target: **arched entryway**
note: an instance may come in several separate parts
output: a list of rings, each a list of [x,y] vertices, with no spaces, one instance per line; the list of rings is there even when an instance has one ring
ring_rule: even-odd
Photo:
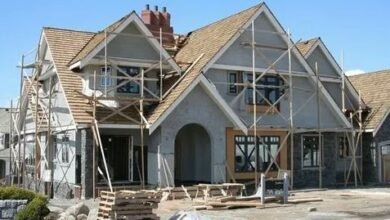
[[[210,137],[207,131],[201,126],[197,124],[188,124],[180,129],[176,136],[175,141],[175,185],[189,185],[199,183],[211,183],[211,144]]]

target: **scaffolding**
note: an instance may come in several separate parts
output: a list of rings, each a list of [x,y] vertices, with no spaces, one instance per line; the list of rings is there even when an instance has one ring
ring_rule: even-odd
[[[317,63],[313,76],[292,69],[292,53],[299,41],[293,43],[290,32],[275,32],[263,30],[255,30],[255,21],[251,21],[251,29],[240,29],[239,33],[250,32],[252,37],[241,43],[241,47],[250,47],[252,55],[252,82],[237,83],[223,82],[212,82],[216,84],[223,84],[243,88],[229,104],[232,108],[245,94],[248,89],[252,89],[253,121],[248,127],[248,135],[255,136],[254,141],[255,150],[254,183],[258,186],[260,174],[268,175],[274,165],[278,170],[282,170],[277,160],[282,150],[290,143],[290,186],[294,187],[294,135],[307,132],[316,132],[318,136],[319,156],[319,188],[322,188],[322,170],[323,156],[322,131],[343,132],[348,139],[349,147],[352,153],[352,159],[345,180],[346,185],[353,173],[355,187],[363,179],[356,160],[356,154],[362,141],[363,124],[361,99],[359,94],[359,109],[348,114],[349,118],[352,125],[357,124],[359,128],[327,130],[321,129],[320,104],[322,86]],[[118,116],[122,118],[122,123],[134,125],[140,130],[141,152],[141,164],[137,164],[140,177],[140,186],[143,190],[145,186],[144,130],[148,128],[149,123],[145,116],[145,106],[161,103],[169,92],[185,77],[186,73],[171,72],[164,74],[164,66],[172,57],[163,59],[163,35],[168,35],[160,30],[158,36],[148,36],[104,31],[104,57],[100,57],[104,66],[104,73],[99,75],[95,72],[83,75],[93,79],[93,90],[92,95],[80,94],[92,102],[92,118],[90,126],[93,138],[93,197],[96,198],[97,176],[101,175],[108,185],[110,191],[114,191],[101,137],[101,125]],[[11,101],[11,132],[10,136],[11,156],[15,161],[15,166],[11,166],[12,173],[16,174],[18,185],[22,184],[26,186],[27,169],[26,158],[26,130],[24,109],[28,106],[33,115],[35,123],[34,134],[35,163],[33,176],[36,192],[43,179],[42,170],[50,170],[50,195],[53,195],[54,181],[54,160],[56,156],[54,150],[52,136],[59,132],[55,127],[62,127],[52,110],[54,89],[52,76],[50,76],[48,94],[43,94],[40,77],[49,71],[53,71],[53,63],[40,58],[39,45],[36,58],[32,64],[25,64],[26,55],[22,55],[20,94],[15,109]],[[137,75],[131,75],[122,66],[123,62],[136,60],[118,60],[108,54],[109,40],[110,35],[129,37],[151,38],[159,41],[159,61],[151,64],[146,68],[142,67]],[[270,128],[261,124],[265,116],[270,113],[278,115],[285,123],[285,127],[279,129],[287,133],[274,154],[266,147],[266,153],[271,160],[264,172],[258,171],[258,141],[264,141],[257,133],[262,130]],[[317,102],[317,129],[296,128],[294,121],[295,115],[303,109],[314,98]],[[285,40],[287,47],[281,47],[256,43],[256,33],[264,33],[276,35]],[[129,97],[123,97],[115,95],[115,90],[129,83],[133,83],[139,87],[139,94]],[[312,93],[306,101],[294,111],[293,99],[294,95],[293,89],[308,93]],[[284,91],[282,95],[275,101],[270,100],[258,90],[260,88],[276,88]],[[313,91],[293,85],[293,77],[304,77],[313,79]],[[276,75],[284,82],[280,85],[262,85],[257,83],[268,74]],[[167,173],[172,177],[166,160],[162,158],[158,149],[158,164],[162,164],[168,185],[170,181]],[[277,59],[271,61],[261,49],[269,49],[283,51]],[[288,117],[280,113],[277,106],[288,97]],[[163,81],[173,74],[180,76],[175,83],[164,88]],[[261,114],[257,114],[257,97],[265,101],[267,108]],[[342,71],[342,110],[346,115],[345,104],[345,77]],[[288,70],[283,72],[275,66],[287,56],[288,62]],[[260,71],[256,66],[256,59],[259,57],[266,61],[268,67]],[[146,86],[149,82],[158,83],[160,88],[154,92]],[[104,80],[104,88],[97,88],[98,77]],[[99,167],[97,157],[99,151],[103,162],[103,168]],[[68,171],[61,168],[63,179],[69,185],[66,175]],[[149,73],[156,69],[160,70],[158,76],[149,76]],[[202,54],[188,67],[187,71],[202,58]],[[228,174],[234,179],[231,169],[225,164]],[[115,85],[108,86],[112,80],[118,81]],[[114,70],[121,74],[117,75],[112,74]],[[27,68],[32,70],[30,74],[26,72]],[[118,104],[113,107],[112,103]]]
[[[290,147],[290,165],[289,176],[292,189],[294,186],[294,135],[304,133],[316,133],[315,136],[318,136],[318,187],[323,188],[323,160],[324,156],[323,137],[322,132],[330,132],[343,133],[348,139],[348,147],[352,153],[351,157],[351,161],[348,168],[345,172],[345,185],[349,180],[353,171],[354,183],[357,188],[359,181],[362,182],[362,176],[357,163],[357,151],[361,146],[363,129],[362,108],[362,101],[359,94],[358,108],[347,113],[345,109],[345,96],[351,104],[353,102],[345,94],[345,75],[343,71],[340,73],[342,96],[342,111],[349,120],[352,126],[350,129],[346,128],[336,129],[323,129],[321,126],[321,109],[320,105],[322,85],[320,77],[322,77],[316,61],[315,68],[312,75],[297,71],[292,70],[292,52],[301,40],[297,40],[294,44],[289,30],[286,32],[277,32],[266,30],[255,30],[255,21],[253,20],[250,27],[240,29],[240,33],[250,32],[251,38],[241,35],[245,42],[241,42],[241,47],[247,47],[251,49],[252,62],[251,73],[253,78],[252,82],[212,82],[215,84],[220,84],[239,87],[243,89],[232,100],[229,105],[233,108],[245,94],[248,89],[252,89],[253,117],[252,124],[248,126],[249,131],[248,136],[255,136],[254,141],[254,152],[258,152],[258,141],[264,140],[257,134],[259,130],[278,130],[287,132],[287,135],[280,142],[278,150],[273,154],[266,148],[267,153],[271,160],[264,172],[258,172],[258,153],[255,153],[254,164],[254,183],[258,186],[260,174],[268,175],[273,165],[277,166],[278,172],[283,171],[277,161],[280,153],[289,141]],[[294,125],[294,119],[295,115],[302,111],[307,104],[315,98],[317,104],[316,108],[317,124],[316,128],[299,128]],[[287,44],[287,47],[283,47],[271,45],[260,44],[256,42],[256,33],[265,34],[270,34],[279,36],[283,38]],[[261,125],[261,120],[269,113],[276,114],[286,122],[285,128],[274,128]],[[274,103],[257,90],[260,88],[276,88],[286,90]],[[310,97],[300,106],[294,110],[293,102],[294,90],[302,91],[306,93],[311,93]],[[293,85],[293,77],[301,77],[312,78],[313,82],[313,89],[310,90]],[[257,84],[265,75],[272,75],[277,76],[284,82],[278,86]],[[288,100],[288,117],[282,115],[276,106],[287,96]],[[265,54],[263,50],[278,50],[283,52],[274,60],[270,60]],[[277,70],[276,66],[286,55],[288,60],[288,71]],[[261,114],[258,114],[256,102],[257,96],[265,102],[267,107],[263,109]],[[266,69],[256,68],[256,60],[258,57],[264,59],[268,66]],[[234,178],[229,169],[227,169],[232,179]]]

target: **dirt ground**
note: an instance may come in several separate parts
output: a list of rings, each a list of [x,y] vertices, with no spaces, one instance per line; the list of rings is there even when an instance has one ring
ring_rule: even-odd
[[[205,220],[209,220],[224,219],[229,220],[270,219],[310,219],[317,220],[350,219],[390,219],[390,187],[385,188],[349,189],[335,190],[313,191],[301,191],[291,192],[293,198],[320,198],[324,201],[296,204],[289,204],[285,205],[273,203],[268,203],[262,208],[245,208],[225,210],[209,210],[195,211],[199,215]],[[155,211],[162,220],[168,219],[180,210],[189,211],[194,211],[192,207],[194,201],[186,200],[176,200],[174,201],[167,201],[159,203],[159,208]],[[64,209],[81,201],[73,200],[52,199],[49,205],[52,207],[59,207]],[[97,215],[98,200],[84,200],[83,202]],[[314,211],[309,211],[309,209],[317,209]]]
[[[390,219],[390,188],[373,188],[369,189],[335,190],[300,192],[292,192],[294,198],[312,198],[314,197],[323,199],[323,202],[315,202],[296,204],[291,204],[283,205],[270,203],[266,204],[264,208],[246,208],[226,210],[207,210],[197,211],[195,212],[203,217],[201,218],[214,220],[215,219],[239,220],[250,219],[319,219],[317,220],[334,219]],[[167,219],[179,210],[184,210],[193,211],[192,206],[193,201],[187,200],[179,200],[177,201],[167,201],[159,204],[159,209],[155,212],[163,219]],[[314,207],[317,211],[308,211]]]

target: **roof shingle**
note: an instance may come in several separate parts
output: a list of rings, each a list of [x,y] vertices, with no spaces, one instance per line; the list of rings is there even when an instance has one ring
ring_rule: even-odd
[[[384,116],[385,116],[386,112],[390,110],[390,74],[390,70],[384,70],[376,72],[357,75],[351,76],[348,77],[351,82],[356,89],[361,92],[362,98],[367,105],[372,109],[370,116],[368,116],[369,120],[366,127],[368,129],[375,129],[379,124]]]

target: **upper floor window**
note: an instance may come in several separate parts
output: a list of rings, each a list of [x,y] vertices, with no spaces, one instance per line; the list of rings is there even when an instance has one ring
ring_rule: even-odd
[[[229,85],[228,92],[231,94],[237,94],[238,90],[238,86],[235,84],[238,83],[238,73],[236,72],[229,72],[228,75],[228,81]]]
[[[140,85],[133,81],[130,81],[126,83],[117,88],[117,92],[120,93],[126,93],[135,94],[139,94],[140,90]],[[130,76],[134,77],[138,76],[140,72],[140,68],[138,67],[120,67],[120,69]],[[117,81],[117,85],[119,85],[123,83],[124,81],[128,81],[127,76],[122,72],[118,71],[117,74],[118,78]],[[119,78],[119,77],[123,77],[124,78]]]
[[[269,105],[268,102],[272,104],[276,103],[281,96],[283,92],[281,88],[280,88],[283,84],[283,80],[279,78],[281,77],[275,76],[265,75],[256,82],[256,87],[257,93],[256,91],[255,100],[253,97],[253,89],[249,87],[246,91],[246,103],[252,105],[254,104],[259,105]],[[246,82],[252,84],[253,82],[253,77],[251,73],[247,73],[246,76]],[[260,76],[260,74],[256,74],[256,78]]]
[[[105,68],[106,67],[102,67],[101,69],[101,73],[100,82],[101,87],[112,86],[111,67],[107,67],[107,72]]]

